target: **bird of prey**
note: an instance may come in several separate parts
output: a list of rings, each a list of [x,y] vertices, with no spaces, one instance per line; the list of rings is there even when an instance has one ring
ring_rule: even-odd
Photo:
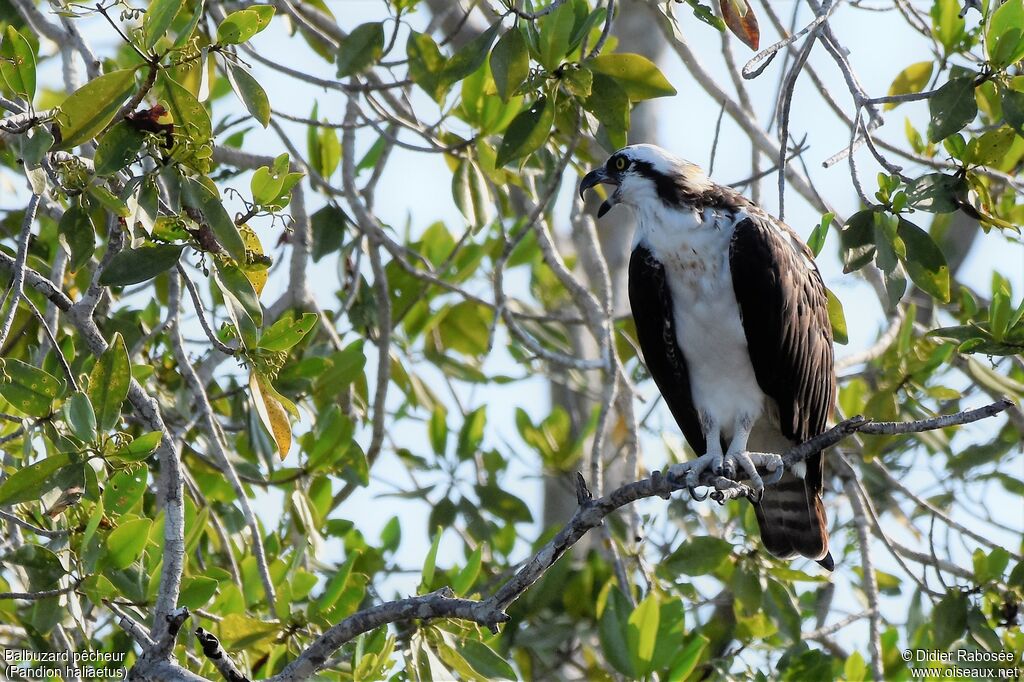
[[[669,477],[683,478],[692,491],[705,469],[733,478],[738,467],[746,473],[756,494],[752,497],[764,546],[780,559],[803,555],[831,570],[835,566],[828,547],[827,522],[821,499],[823,468],[820,451],[782,473],[777,484],[766,487],[757,466],[777,477],[783,469],[780,453],[824,431],[834,403],[836,386],[826,290],[809,249],[787,225],[777,220],[732,189],[715,184],[696,166],[652,145],[640,144],[624,147],[581,180],[580,194],[602,183],[613,187],[597,213],[599,218],[620,202],[634,211],[637,225],[629,268],[629,298],[644,361],[686,439],[699,456],[695,462],[670,466]]]

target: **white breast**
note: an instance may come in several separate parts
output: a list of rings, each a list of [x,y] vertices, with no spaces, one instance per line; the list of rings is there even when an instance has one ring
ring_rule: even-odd
[[[729,261],[729,245],[736,222],[732,216],[707,209],[702,214],[657,208],[655,213],[637,212],[638,226],[636,241],[644,243],[664,266],[672,296],[678,344],[687,362],[695,407],[718,423],[725,438],[730,439],[738,419],[756,422],[764,410],[765,397],[756,381],[734,291]]]

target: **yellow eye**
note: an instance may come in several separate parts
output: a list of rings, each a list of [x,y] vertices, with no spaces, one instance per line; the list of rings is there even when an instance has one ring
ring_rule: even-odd
[[[625,170],[628,165],[628,161],[623,157],[618,157],[615,161],[615,168],[620,171]]]

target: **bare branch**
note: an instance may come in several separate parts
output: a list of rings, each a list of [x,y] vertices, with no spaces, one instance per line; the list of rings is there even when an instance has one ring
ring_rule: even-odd
[[[11,285],[4,298],[10,295],[9,308],[0,326],[0,349],[4,346],[23,294],[23,288],[26,276],[26,265],[28,253],[29,239],[37,208],[41,199],[41,195],[33,194],[26,209],[22,224],[22,228],[19,235],[17,255],[13,265],[13,276]]]

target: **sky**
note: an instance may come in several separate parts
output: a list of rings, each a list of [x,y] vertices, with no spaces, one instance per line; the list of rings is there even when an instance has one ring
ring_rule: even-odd
[[[409,222],[414,233],[441,219],[455,235],[461,233],[464,221],[450,197],[450,174],[441,157],[395,149],[377,189],[376,213],[383,222],[399,227]],[[930,59],[929,43],[906,29],[900,18],[841,6],[831,23],[850,53],[850,59],[867,93],[884,95],[895,75],[909,63]],[[517,451],[505,480],[509,490],[522,497],[539,518],[542,505],[540,469],[518,437],[513,412],[498,406],[523,406],[536,422],[551,412],[547,377],[535,375],[505,386],[481,386],[465,394],[469,406],[489,404],[487,446]],[[423,505],[391,497],[379,497],[395,484],[409,485],[403,464],[387,449],[374,469],[371,487],[358,490],[336,515],[351,519],[373,541],[393,514],[399,516],[404,539],[394,562],[405,568],[419,568],[429,545]],[[670,50],[660,66],[679,94],[642,105],[655,107],[659,124],[653,142],[707,168],[719,107],[701,90]],[[831,113],[806,77],[797,84],[791,129],[795,137],[807,136],[806,162],[816,185],[844,216],[860,208],[845,162],[825,170],[820,162],[848,144],[850,131]],[[836,348],[839,358],[869,346],[886,324],[872,289],[857,278],[843,275],[838,258],[838,238],[831,234],[818,261],[826,283],[843,302],[851,335],[850,345]],[[1024,247],[994,234],[977,241],[961,272],[965,283],[988,292],[990,271],[995,268],[1011,281],[1017,298],[1024,290]],[[269,92],[274,110],[307,117],[316,99],[321,115],[335,122],[343,117],[344,101],[339,92],[317,92],[254,63],[253,72]],[[286,56],[288,65],[333,79],[333,68],[311,53],[301,40],[290,38],[278,20],[251,42],[262,54]],[[749,142],[726,115],[723,122],[713,178],[722,183],[748,176]],[[676,5],[681,28],[693,48],[727,91],[733,90],[722,69],[718,33],[692,17],[685,7]],[[380,17],[380,0],[341,0],[328,3],[344,30]],[[912,102],[887,113],[882,138],[901,143],[905,115],[922,130],[927,119],[927,104]],[[805,238],[821,216],[791,189],[786,196],[786,221]],[[850,102],[845,84],[828,55],[818,45],[809,59],[842,104]],[[748,87],[756,103],[774,103],[782,56]],[[416,451],[426,446],[426,426],[406,421],[388,433],[391,439]],[[312,290],[333,291],[337,288],[336,265],[330,257],[310,269]],[[566,229],[570,201],[578,179],[568,172],[553,211],[558,228]],[[274,133],[256,128],[248,134],[244,148],[269,153],[282,147]],[[485,368],[496,373],[523,374],[506,353],[502,336]],[[107,53],[114,44],[102,21],[88,20],[85,30],[98,53]],[[413,592],[419,576],[399,575],[385,583],[380,593],[386,597]],[[644,462],[653,469],[664,464],[664,449],[658,438],[643,437]],[[877,168],[865,148],[855,155],[863,182],[870,194]],[[255,504],[267,524],[272,524],[282,499],[273,494]],[[445,536],[440,555],[443,567],[460,560],[457,538]],[[908,482],[928,486],[934,479],[928,459],[924,457]],[[859,649],[867,626],[863,623],[848,629],[839,640]],[[773,177],[766,179],[761,201],[769,212],[778,209]],[[274,244],[280,231],[267,223],[253,222],[265,245]],[[218,101],[215,119],[243,111],[236,102]],[[305,126],[284,124],[299,149],[305,149]],[[329,540],[322,559],[338,560],[344,555],[337,540]],[[411,98],[416,109],[428,112],[434,105],[415,88]],[[667,517],[662,501],[642,504],[643,513]],[[283,284],[272,276],[262,300],[273,301]],[[360,132],[355,156],[359,159],[375,138]],[[962,443],[988,433],[986,425],[969,427]],[[848,591],[844,601],[837,600],[837,610],[860,610]],[[762,18],[762,47],[775,39],[766,18]],[[666,412],[656,421],[673,436],[678,431]],[[881,568],[899,574],[883,551],[876,547]],[[60,79],[59,69],[53,63],[39,81]],[[1019,509],[1009,525],[1024,529],[1024,510]],[[741,64],[752,53],[736,42],[736,55]],[[524,290],[526,278],[516,274],[509,287]],[[536,537],[537,524],[519,529],[522,537]],[[230,183],[244,191],[249,187],[246,174]],[[648,401],[655,396],[651,382],[639,388]],[[793,5],[789,1],[775,3],[781,14],[788,14]],[[372,387],[375,359],[371,350],[367,366]],[[802,26],[810,19],[805,6],[796,23]],[[419,30],[426,18],[421,14],[410,21]],[[310,192],[310,213],[319,208]],[[1020,455],[1011,464],[1024,472]],[[284,465],[295,464],[294,453]],[[4,197],[0,207],[13,203]]]

